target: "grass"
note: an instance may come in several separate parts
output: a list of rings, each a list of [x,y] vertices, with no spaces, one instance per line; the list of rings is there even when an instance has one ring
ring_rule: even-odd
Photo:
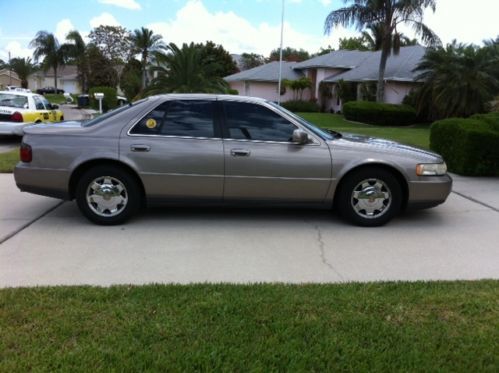
[[[2,153],[0,153],[0,173],[12,173],[16,164],[19,162],[19,149],[15,149],[8,152]]]
[[[66,103],[66,100],[63,94],[45,94],[44,96],[50,103],[54,104],[58,104],[58,105]],[[73,97],[75,105],[77,103],[77,99],[78,95],[74,94],[71,94],[72,98]]]
[[[320,127],[331,129],[341,132],[348,132],[389,139],[403,143],[429,149],[429,124],[420,124],[407,127],[389,127],[377,126],[359,123],[349,122],[341,115],[322,113],[297,113],[302,117]]]
[[[497,372],[499,367],[499,281],[473,282],[393,283],[320,285],[181,285],[122,286],[106,288],[82,287],[0,289],[0,371],[153,371],[350,371],[354,372],[373,371],[385,372],[400,371]]]

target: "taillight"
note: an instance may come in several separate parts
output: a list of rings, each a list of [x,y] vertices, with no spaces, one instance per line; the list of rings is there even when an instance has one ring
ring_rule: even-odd
[[[23,162],[28,163],[32,161],[32,149],[30,145],[23,143],[22,143],[20,147],[20,160]]]
[[[14,112],[11,116],[11,121],[16,122],[23,122],[23,118],[22,114],[18,112]]]

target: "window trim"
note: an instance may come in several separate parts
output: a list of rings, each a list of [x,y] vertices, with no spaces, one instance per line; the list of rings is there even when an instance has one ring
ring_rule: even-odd
[[[211,140],[221,140],[224,138],[221,136],[216,137],[217,131],[220,135],[222,132],[218,111],[217,102],[217,98],[184,98],[180,99],[176,98],[171,98],[161,102],[156,106],[155,106],[130,126],[127,132],[127,136],[134,137],[154,137],[169,138],[188,139]],[[169,105],[173,101],[199,101],[212,102],[213,106],[213,126],[214,136],[212,137],[181,136],[177,135],[148,134],[134,134],[130,132],[148,115],[154,110],[158,107],[166,103]]]

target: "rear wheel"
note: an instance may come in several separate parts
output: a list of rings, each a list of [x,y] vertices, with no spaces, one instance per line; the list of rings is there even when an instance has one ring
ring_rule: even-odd
[[[119,168],[108,166],[100,166],[91,169],[84,173],[78,183],[76,193],[76,200],[79,208],[83,215],[93,222],[102,225],[111,225],[120,224],[126,221],[139,210],[141,197],[140,190],[134,178],[127,172]]]
[[[389,221],[400,211],[402,204],[402,192],[400,184],[395,176],[390,171],[377,167],[372,168],[364,168],[354,172],[346,177],[340,186],[336,200],[339,213],[345,218],[356,225],[365,226],[380,226],[385,224]]]

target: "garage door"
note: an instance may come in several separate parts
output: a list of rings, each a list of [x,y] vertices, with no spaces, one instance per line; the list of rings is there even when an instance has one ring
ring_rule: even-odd
[[[71,93],[79,93],[77,82],[72,80],[68,80],[70,81],[63,81],[63,85],[62,89],[66,92]]]

